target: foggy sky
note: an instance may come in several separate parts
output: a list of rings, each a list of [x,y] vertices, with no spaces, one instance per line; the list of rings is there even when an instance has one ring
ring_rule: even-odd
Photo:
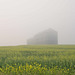
[[[26,40],[38,33],[44,30],[51,28],[55,29],[58,33],[59,37],[58,35],[59,44],[75,44],[75,0],[0,0],[0,46],[13,45],[19,45],[26,44]]]

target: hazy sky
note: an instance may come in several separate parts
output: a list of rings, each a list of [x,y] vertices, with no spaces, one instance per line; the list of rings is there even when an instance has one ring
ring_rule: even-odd
[[[0,46],[5,45],[15,45],[26,44],[26,40],[31,37],[35,35],[37,33],[47,29],[52,28],[56,30],[57,32],[58,30],[59,37],[58,35],[59,39],[58,37],[59,41],[59,44],[75,44],[75,0],[0,0]]]

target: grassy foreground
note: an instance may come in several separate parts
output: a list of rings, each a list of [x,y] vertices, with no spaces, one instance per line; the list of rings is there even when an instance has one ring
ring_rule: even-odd
[[[34,45],[36,46],[10,46],[0,47],[0,75],[75,75],[75,45],[43,45],[45,46],[39,45],[41,46],[37,45],[38,46]]]

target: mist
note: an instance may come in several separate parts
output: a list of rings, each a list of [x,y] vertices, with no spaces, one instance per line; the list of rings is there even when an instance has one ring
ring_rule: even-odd
[[[58,33],[58,43],[61,44],[75,44],[75,20],[74,22],[75,18],[75,0],[0,0],[0,46],[17,45],[26,45],[27,43],[27,39],[31,38],[32,37],[36,34],[45,30],[51,28],[57,31]]]

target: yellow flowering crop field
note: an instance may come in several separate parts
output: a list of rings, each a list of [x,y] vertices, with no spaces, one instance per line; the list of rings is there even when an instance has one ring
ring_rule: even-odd
[[[75,45],[25,45],[21,46],[1,46],[0,49],[0,75],[75,75]]]

